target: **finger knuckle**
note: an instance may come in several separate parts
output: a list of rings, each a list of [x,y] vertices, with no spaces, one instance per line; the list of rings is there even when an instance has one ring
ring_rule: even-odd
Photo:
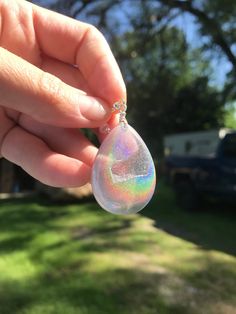
[[[1,123],[0,128],[0,159],[4,154],[4,150],[3,152],[4,145],[7,141],[8,138],[11,133],[15,128],[17,126],[16,122],[15,122],[8,118],[7,117],[3,111],[3,110],[0,109],[0,119]]]
[[[63,100],[63,94],[62,81],[58,78],[46,72],[42,72],[41,76],[40,74],[38,85],[39,83],[39,91],[41,98],[42,96],[43,101],[51,105],[56,105],[62,102]]]
[[[92,40],[96,39],[94,40],[100,39],[105,40],[105,38],[101,32],[94,26],[93,25],[89,25],[87,31],[87,37],[92,39]]]

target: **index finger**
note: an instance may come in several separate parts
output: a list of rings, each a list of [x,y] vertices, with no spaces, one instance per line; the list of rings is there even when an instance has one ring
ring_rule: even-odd
[[[126,88],[121,73],[109,46],[104,37],[94,26],[87,24],[37,6],[33,5],[33,13],[35,32],[40,48],[44,54],[64,62],[78,66],[81,72],[88,83],[90,88],[96,97],[99,97],[111,104],[122,98],[126,100]]]

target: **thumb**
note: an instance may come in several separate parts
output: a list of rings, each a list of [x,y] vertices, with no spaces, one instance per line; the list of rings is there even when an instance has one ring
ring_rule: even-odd
[[[39,121],[48,124],[64,127],[86,127],[93,128],[98,126],[108,119],[111,111],[108,104],[100,99],[89,96],[81,90],[72,87],[51,74],[45,72],[28,62],[3,48],[0,48],[0,105],[13,109],[26,114]]]

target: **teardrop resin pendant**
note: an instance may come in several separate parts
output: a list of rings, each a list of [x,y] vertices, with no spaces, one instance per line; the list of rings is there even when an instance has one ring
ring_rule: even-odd
[[[150,200],[155,190],[156,178],[154,164],[150,152],[141,138],[135,130],[129,125],[118,124],[107,136],[100,147],[93,166],[92,173],[92,186],[94,195],[98,203],[107,211],[116,214],[129,214],[138,212],[145,207]]]

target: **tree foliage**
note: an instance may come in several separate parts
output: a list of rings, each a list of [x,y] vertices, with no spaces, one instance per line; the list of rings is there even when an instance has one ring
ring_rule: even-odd
[[[69,0],[54,0],[49,6],[68,15],[91,22],[100,28],[108,39],[120,65],[127,84],[129,109],[128,118],[142,134],[155,152],[159,150],[161,141],[164,134],[216,128],[223,126],[225,115],[224,106],[227,101],[233,101],[236,96],[236,57],[234,53],[234,43],[236,39],[236,2],[229,0],[222,1],[218,0],[213,1],[209,0],[202,1],[194,0],[152,0],[148,1],[140,0],[133,1],[125,0]],[[212,71],[210,59],[206,57],[206,51],[211,52],[211,57],[227,59],[231,66],[224,88],[220,90],[217,86],[212,85]],[[177,27],[176,18],[182,13],[194,15],[199,37],[203,39],[196,49],[186,40],[186,32]]]
[[[187,12],[195,17],[199,32],[201,36],[208,40],[203,43],[203,48],[215,53],[215,58],[218,54],[218,57],[227,59],[231,65],[231,69],[228,73],[228,79],[225,83],[224,93],[223,93],[225,101],[235,99],[236,97],[236,89],[235,85],[236,77],[236,52],[235,48],[236,36],[236,2],[231,0],[224,0],[226,1],[216,0],[213,1],[209,0],[200,1],[196,0],[156,0],[173,10],[176,9],[182,12]]]
[[[225,127],[229,128],[234,129],[236,130],[236,107],[235,103],[228,103],[225,109],[224,123]]]
[[[135,125],[143,135],[153,149],[153,152],[159,151],[161,141],[164,135],[170,133],[191,131],[219,127],[222,122],[221,118],[222,114],[222,106],[220,94],[217,90],[210,86],[208,76],[210,69],[208,62],[199,58],[200,51],[198,49],[192,50],[187,43],[184,34],[174,26],[172,27],[167,27],[161,33],[152,35],[152,40],[149,40],[150,32],[146,34],[143,30],[134,32],[126,33],[120,38],[116,39],[115,50],[127,83],[129,107],[131,107],[131,118],[135,120]]]

